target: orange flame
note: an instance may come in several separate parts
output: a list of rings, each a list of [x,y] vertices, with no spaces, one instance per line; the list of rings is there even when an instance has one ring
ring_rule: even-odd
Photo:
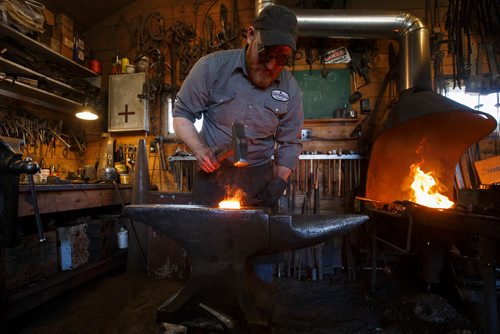
[[[233,195],[226,198],[222,201],[219,204],[219,208],[228,209],[240,209],[241,207],[240,201],[243,197],[243,191],[239,189],[237,189]]]
[[[410,177],[413,177],[413,181],[411,185],[412,193],[413,198],[411,200],[417,203],[428,207],[437,208],[450,208],[455,204],[448,197],[443,195],[438,192],[440,186],[433,176],[431,172],[426,173],[421,170],[419,164],[412,164],[410,168],[411,172]]]

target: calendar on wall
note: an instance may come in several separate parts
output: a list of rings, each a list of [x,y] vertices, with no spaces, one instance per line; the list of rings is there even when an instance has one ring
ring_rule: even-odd
[[[114,132],[137,131],[149,131],[149,116],[148,103],[147,99],[142,99],[138,98],[143,94],[143,87],[146,81],[146,73],[140,73],[113,75],[109,75],[109,93],[108,116],[108,132]]]

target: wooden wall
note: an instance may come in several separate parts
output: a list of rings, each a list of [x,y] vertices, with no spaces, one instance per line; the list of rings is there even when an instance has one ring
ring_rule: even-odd
[[[205,39],[209,36],[206,26],[209,17],[213,19],[215,33],[223,31],[219,20],[221,4],[227,8],[228,21],[232,22],[233,11],[232,6],[233,1],[226,0],[212,1],[189,1],[155,0],[149,1],[139,0],[113,14],[84,33],[91,52],[91,57],[99,60],[102,65],[102,89],[104,96],[107,92],[108,78],[112,68],[112,61],[117,54],[121,57],[127,57],[133,60],[151,48],[158,48],[165,55],[166,63],[170,62],[170,45],[164,41],[160,42],[151,37],[164,32],[181,23],[196,28],[196,38],[190,39],[188,44],[192,46],[199,43],[200,38]],[[330,138],[334,141],[320,141],[316,140],[304,142],[304,151],[326,152],[331,150],[360,151],[358,141],[352,139],[342,140],[351,136],[354,130],[368,114],[361,114],[359,102],[351,106],[358,112],[358,118],[353,121],[331,119],[307,120],[303,128],[311,128],[315,137]],[[380,40],[375,42],[376,55],[369,64],[369,75],[371,83],[359,88],[364,82],[362,77],[355,75],[351,87],[354,92],[354,79],[363,98],[368,99],[372,110],[385,76],[389,69],[388,54],[388,46],[392,43],[397,49],[397,44],[387,40]],[[410,13],[423,19],[427,17],[424,0],[378,2],[363,0],[352,0],[351,9],[368,10],[398,10]],[[160,101],[158,97],[152,104],[150,115],[152,121],[149,133],[113,133],[108,135],[116,139],[116,144],[136,144],[140,138],[146,138],[148,144],[162,134],[161,130],[164,119],[160,114]],[[107,137],[98,138],[99,130],[107,132],[107,121],[104,119],[90,126],[92,135],[88,138],[88,150],[81,158],[82,163],[87,164],[100,160]],[[374,138],[383,124],[387,108],[396,97],[396,91],[394,87],[385,91],[375,123],[375,127],[365,132]],[[245,29],[252,21],[254,14],[254,0],[239,0],[238,5],[237,17],[241,28]],[[151,171],[153,181],[163,191],[174,191],[179,190],[174,180],[172,171]],[[452,74],[451,58],[447,49],[447,44],[442,44],[444,58],[443,74]],[[172,155],[176,150],[185,148],[175,142],[169,142],[164,145],[167,155]],[[487,152],[497,151],[498,139],[488,141],[484,146]],[[304,58],[296,61],[295,70],[310,69]],[[176,89],[182,84],[179,63],[176,62]],[[149,167],[158,166],[157,155],[150,154]],[[167,71],[164,80],[165,86],[172,86],[171,72]],[[299,38],[299,51],[304,52],[309,42]],[[443,3],[439,13],[444,23],[447,3]],[[347,65],[326,65],[327,69],[345,69]],[[296,5],[297,1],[278,1],[292,8]],[[323,67],[318,60],[312,64],[312,69],[319,70]],[[244,45],[244,38],[238,36],[233,45]],[[347,46],[348,40],[333,41],[334,45]],[[148,25],[152,33],[148,36],[137,32],[144,32]]]
[[[221,4],[226,6],[230,23],[233,14],[232,1],[184,1],[180,4],[175,1],[144,1],[140,0],[114,14],[85,33],[93,57],[101,61],[103,70],[102,85],[103,92],[107,90],[107,77],[111,73],[112,59],[117,55],[134,59],[152,47],[158,47],[165,55],[169,63],[169,46],[151,41],[141,43],[137,33],[141,24],[157,22],[150,17],[162,18],[163,29],[167,29],[180,22],[196,27],[196,37],[205,39],[209,37],[206,28],[208,17],[212,18],[216,26],[215,32],[223,31],[219,20]],[[366,116],[361,114],[358,102],[351,107],[358,112],[359,117],[353,121],[331,119],[323,120],[307,120],[304,128],[311,128],[315,137],[331,139],[333,141],[317,140],[304,142],[304,151],[327,152],[332,150],[359,151],[358,142],[355,137],[351,139],[352,132]],[[388,41],[380,41],[376,43],[377,55],[370,67],[371,84],[358,88],[364,98],[369,99],[372,108],[388,67],[387,50]],[[238,1],[238,16],[240,28],[244,29],[250,25],[254,15],[254,0]],[[160,190],[172,191],[178,188],[173,182],[172,173],[155,172],[152,173],[160,178],[152,181],[160,185]],[[152,113],[151,131],[147,136],[148,143],[156,137],[161,135],[159,121],[159,102],[155,101]],[[410,1],[401,6],[398,2],[397,9],[409,11],[418,16],[423,15],[424,1]],[[353,1],[353,9],[387,9],[391,6],[384,5],[381,7],[365,1]],[[297,61],[294,70],[308,70],[309,66],[304,57]],[[382,111],[395,96],[387,93],[381,104]],[[119,142],[132,140],[129,135],[112,134]],[[303,54],[310,41],[298,40],[300,50]],[[169,155],[177,149],[177,143],[165,145]],[[326,65],[326,69],[336,69],[347,68],[346,64],[339,65]],[[317,58],[312,65],[312,70],[320,70],[322,66]],[[165,77],[165,84],[172,85],[170,71]],[[348,40],[339,40],[334,45],[347,46]],[[361,87],[364,79],[355,75],[356,83]],[[280,2],[293,8],[295,1],[281,1]],[[244,45],[244,39],[240,36],[235,44]],[[153,156],[150,160],[150,167],[155,164]],[[194,44],[198,41],[194,39],[189,43]],[[179,87],[183,82],[177,81]],[[155,25],[157,32],[159,27]]]

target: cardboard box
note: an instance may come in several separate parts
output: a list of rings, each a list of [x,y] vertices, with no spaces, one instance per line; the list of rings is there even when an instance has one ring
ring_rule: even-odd
[[[68,47],[64,45],[61,45],[61,49],[60,51],[61,55],[62,55],[67,58],[73,60],[73,49]]]
[[[84,264],[88,263],[89,253],[89,239],[87,233],[87,224],[80,224],[76,225],[56,228],[57,234],[58,245],[59,265],[62,270],[69,270],[74,269]]]
[[[63,26],[53,26],[53,28],[51,30],[51,37],[57,39],[60,43],[62,36],[62,31],[61,27]]]
[[[495,156],[495,157],[475,162],[475,167],[480,179],[481,183],[487,185],[487,184],[500,183],[500,156]]]
[[[54,37],[54,30],[52,29],[48,29],[50,30],[46,30],[43,34],[40,34],[37,38],[38,41],[44,44],[54,51],[58,53],[62,52],[61,51],[61,38],[60,34],[59,37]]]
[[[73,37],[63,35],[61,39],[61,51],[60,51],[63,56],[70,59],[73,59],[73,52],[74,44]]]
[[[73,20],[68,16],[64,14],[60,13],[59,13],[55,15],[55,24],[58,25],[63,25],[72,30],[73,30]]]
[[[61,44],[60,39],[58,39],[51,37],[53,38],[50,38],[48,45],[53,51],[60,53],[61,51]]]
[[[68,36],[64,36],[63,34],[61,41],[61,46],[63,46],[71,49],[72,51],[74,47],[74,44],[73,39]]]
[[[55,24],[55,17],[54,13],[47,9],[48,8],[43,8],[43,13],[45,21],[46,24],[50,26],[54,26]]]
[[[53,33],[52,37],[56,37],[60,36],[62,38],[64,35],[72,40],[73,40],[74,36],[73,29],[71,29],[66,26],[61,24],[56,24],[58,25],[54,26]]]

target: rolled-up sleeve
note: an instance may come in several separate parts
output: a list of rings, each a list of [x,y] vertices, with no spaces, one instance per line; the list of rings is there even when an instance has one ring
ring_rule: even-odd
[[[202,117],[202,113],[206,110],[209,93],[209,86],[208,82],[209,78],[208,71],[208,65],[205,58],[201,58],[193,67],[184,81],[176,97],[172,114],[173,117],[184,117],[194,122]]]
[[[302,93],[297,83],[295,84],[294,89],[291,93],[291,97],[288,103],[288,112],[281,117],[276,131],[275,138],[278,145],[277,151],[275,153],[275,158],[277,166],[284,166],[293,170],[297,168],[300,154],[302,150],[301,133],[304,119],[304,115],[302,99]],[[293,78],[291,80],[295,81]]]

